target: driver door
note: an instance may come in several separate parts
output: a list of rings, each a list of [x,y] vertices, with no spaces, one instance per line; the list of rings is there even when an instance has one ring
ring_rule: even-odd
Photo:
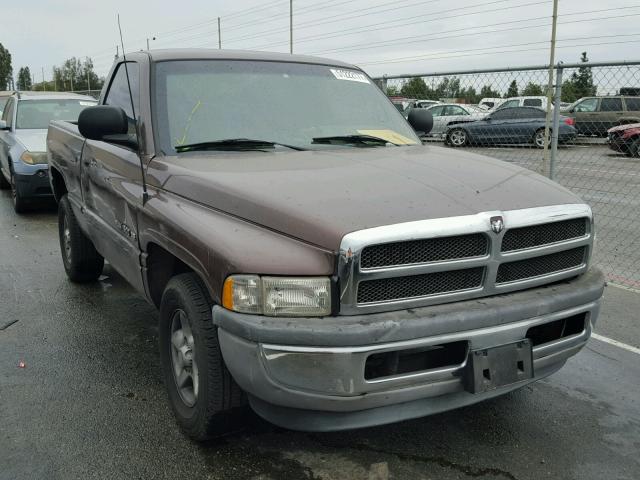
[[[82,158],[82,171],[81,178],[84,200],[89,219],[93,225],[92,231],[97,234],[93,240],[97,249],[122,276],[138,290],[143,291],[137,225],[138,210],[142,207],[143,191],[140,161],[136,148],[107,141],[86,140]],[[117,106],[124,110],[129,120],[129,130],[128,135],[131,140],[136,140],[135,122],[132,110],[124,63],[120,63],[115,70],[103,104]],[[127,65],[136,114],[140,111],[139,92],[139,67],[137,63],[129,61]]]

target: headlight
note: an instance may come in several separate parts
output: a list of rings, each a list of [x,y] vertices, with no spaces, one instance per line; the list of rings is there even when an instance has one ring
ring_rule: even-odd
[[[31,165],[40,164],[47,164],[47,156],[46,152],[34,152],[26,151],[22,153],[20,158],[23,162]]]
[[[261,277],[254,275],[232,275],[226,279],[223,288],[222,303],[225,308],[242,313],[259,314],[270,316],[302,317],[307,316],[326,316],[331,314],[331,285],[329,277]]]

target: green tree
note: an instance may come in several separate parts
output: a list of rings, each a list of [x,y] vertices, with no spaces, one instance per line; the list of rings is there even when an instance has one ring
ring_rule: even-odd
[[[479,95],[480,99],[485,98],[500,98],[501,94],[497,91],[492,89],[491,85],[486,85],[481,88],[480,93]]]
[[[30,70],[28,66],[26,67],[21,67],[18,72],[17,89],[20,90],[32,90],[32,78]]]
[[[513,80],[509,86],[504,98],[515,97],[519,96],[518,95],[518,89],[516,80]]]
[[[98,77],[94,70],[93,62],[89,57],[83,61],[75,57],[68,59],[60,66],[54,67],[53,71],[54,83],[59,91],[65,91],[98,90],[102,88],[104,79]]]
[[[423,79],[419,77],[415,77],[410,79],[402,85],[400,90],[400,94],[409,98],[426,99],[430,98],[430,90],[427,86]]]
[[[12,57],[9,51],[0,43],[0,90],[7,90],[13,81]]]
[[[577,72],[574,72],[569,79],[563,82],[562,89],[562,100],[568,102],[573,102],[581,98],[597,95],[597,87],[594,83],[591,67],[584,65],[579,67]],[[587,52],[582,52],[581,61],[584,64],[588,63],[588,59]]]
[[[385,92],[387,96],[396,96],[400,94],[400,91],[396,85],[388,85]]]
[[[522,95],[525,96],[545,96],[543,87],[539,85],[532,82],[529,82],[522,91]]]

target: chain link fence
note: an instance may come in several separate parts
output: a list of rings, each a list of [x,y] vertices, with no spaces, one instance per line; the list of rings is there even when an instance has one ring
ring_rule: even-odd
[[[612,127],[640,123],[640,62],[608,63],[583,63],[559,66],[553,68],[552,87],[549,91],[549,68],[544,66],[390,76],[375,79],[405,116],[414,108],[427,108],[433,113],[435,128],[422,140],[451,148],[464,148],[536,171],[554,179],[583,198],[593,209],[596,221],[597,241],[593,261],[604,270],[610,282],[640,290],[640,128],[623,126],[621,131],[607,132]]]

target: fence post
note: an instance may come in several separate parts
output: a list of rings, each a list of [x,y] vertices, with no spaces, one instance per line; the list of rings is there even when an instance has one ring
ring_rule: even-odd
[[[556,74],[556,81],[554,99],[554,106],[552,126],[551,151],[550,153],[549,176],[550,179],[554,179],[555,175],[555,171],[557,151],[558,144],[559,130],[560,105],[561,101],[562,81],[563,67],[558,63]]]

